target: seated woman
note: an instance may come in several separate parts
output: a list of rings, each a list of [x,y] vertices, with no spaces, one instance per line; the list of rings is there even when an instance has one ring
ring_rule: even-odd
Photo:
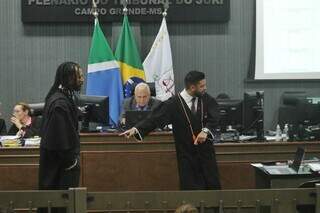
[[[8,135],[17,135],[22,137],[27,138],[40,135],[39,134],[40,127],[40,123],[41,123],[37,117],[31,117],[31,110],[28,104],[21,102],[17,104],[16,104],[13,111],[13,117],[11,117],[11,122],[13,123],[11,127],[8,132]]]

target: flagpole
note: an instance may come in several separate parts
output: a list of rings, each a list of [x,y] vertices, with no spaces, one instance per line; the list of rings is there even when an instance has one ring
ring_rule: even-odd
[[[127,0],[122,0],[123,10],[123,15],[125,15],[126,16],[128,11],[127,6],[128,2],[127,4]]]
[[[98,12],[96,0],[92,0],[92,7],[93,13],[92,14],[95,18],[96,20],[98,17],[99,13]]]
[[[167,84],[167,81],[166,83],[164,79],[162,82],[161,82],[164,87],[165,85],[165,89],[166,93],[170,93],[172,97],[173,95],[174,97],[174,93],[171,90],[172,86],[170,87],[171,86]],[[165,19],[167,15],[167,11],[169,8],[169,0],[166,0],[163,5],[164,10],[162,14],[163,18]]]
[[[169,1],[167,0],[164,2],[163,9],[164,7],[164,13],[163,11],[162,15],[164,18],[167,16],[167,11],[169,8]]]

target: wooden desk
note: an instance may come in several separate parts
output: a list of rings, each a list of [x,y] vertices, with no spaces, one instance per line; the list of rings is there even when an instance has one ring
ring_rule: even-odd
[[[140,143],[120,137],[115,134],[110,133],[108,134],[81,134],[81,186],[85,186],[91,191],[145,190],[177,190],[179,186],[175,149],[171,133],[153,133],[147,137],[145,141]],[[259,143],[231,143],[215,144],[217,158],[222,186],[225,189],[238,189],[255,188],[255,181],[254,170],[249,163],[255,162],[284,161],[293,158],[297,146],[304,146],[307,156],[315,156],[320,157],[320,143],[316,142],[295,142],[281,143],[277,142]],[[38,162],[39,153],[37,148],[0,148],[0,190],[37,189]]]
[[[300,185],[309,181],[315,181],[319,179],[320,175],[317,173],[315,173],[306,168],[301,168],[305,166],[303,164],[300,168],[299,173],[293,173],[286,171],[286,169],[282,170],[283,166],[283,165],[278,166],[276,165],[272,165],[272,170],[267,170],[271,166],[265,165],[262,167],[254,167],[255,173],[255,179],[256,187],[257,189],[280,188],[298,188]],[[270,173],[267,171],[271,171]]]

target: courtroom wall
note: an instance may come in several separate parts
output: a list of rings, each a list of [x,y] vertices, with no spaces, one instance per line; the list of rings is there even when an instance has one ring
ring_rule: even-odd
[[[231,13],[230,22],[221,24],[215,23],[185,23],[181,24],[173,23],[168,23],[172,49],[176,87],[180,90],[183,86],[183,77],[190,69],[197,69],[205,72],[208,80],[208,92],[214,96],[222,92],[229,94],[233,98],[242,98],[244,90],[265,90],[265,127],[274,128],[277,117],[277,111],[280,101],[280,96],[283,91],[305,90],[314,95],[318,95],[320,90],[317,82],[246,82],[251,52],[254,11],[254,0],[231,0]],[[8,120],[13,104],[19,101],[34,102],[42,102],[53,80],[57,65],[65,60],[78,61],[84,68],[86,66],[93,27],[92,24],[22,24],[21,19],[21,12],[20,0],[0,0],[0,100],[4,117]],[[158,30],[160,23],[146,23],[140,24],[133,24],[142,59],[146,56]],[[114,50],[121,24],[117,23],[111,24],[103,23],[103,29]]]

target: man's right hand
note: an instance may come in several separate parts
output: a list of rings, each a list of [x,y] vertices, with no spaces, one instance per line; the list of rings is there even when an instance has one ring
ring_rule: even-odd
[[[126,136],[124,137],[129,138],[134,135],[137,134],[137,129],[134,127],[118,135],[121,136]]]

